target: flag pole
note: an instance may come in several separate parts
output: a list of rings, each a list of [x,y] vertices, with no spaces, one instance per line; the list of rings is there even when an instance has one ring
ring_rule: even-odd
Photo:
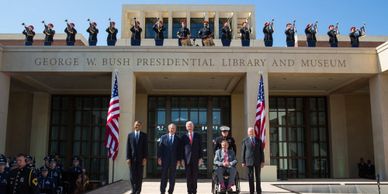
[[[115,159],[114,161],[112,157],[112,182],[111,183],[115,182],[114,181],[114,177],[115,167]]]

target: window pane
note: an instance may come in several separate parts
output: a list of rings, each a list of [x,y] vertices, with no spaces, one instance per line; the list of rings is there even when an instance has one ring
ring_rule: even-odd
[[[270,112],[269,114],[270,122],[270,126],[277,126],[278,125],[278,121],[277,112]]]

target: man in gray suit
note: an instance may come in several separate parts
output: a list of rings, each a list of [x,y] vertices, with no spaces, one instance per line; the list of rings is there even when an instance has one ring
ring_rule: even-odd
[[[230,191],[232,191],[231,187],[234,186],[236,173],[236,168],[235,166],[237,163],[236,157],[234,151],[230,149],[229,151],[228,147],[229,145],[227,140],[223,140],[221,143],[221,149],[218,149],[215,154],[214,160],[214,164],[218,167],[216,170],[217,177],[219,182],[221,186],[221,192]],[[223,175],[226,170],[229,174],[229,177],[227,185],[224,181]]]
[[[247,133],[248,133],[248,137],[243,140],[242,145],[242,166],[248,168],[248,175],[250,194],[254,194],[254,176],[255,174],[256,184],[256,190],[257,194],[261,194],[262,193],[260,176],[261,170],[264,166],[264,154],[261,140],[255,136],[254,129],[255,128],[249,127]]]

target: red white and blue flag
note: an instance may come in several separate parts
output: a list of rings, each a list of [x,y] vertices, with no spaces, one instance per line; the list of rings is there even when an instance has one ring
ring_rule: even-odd
[[[118,73],[119,72],[115,71],[113,83],[112,88],[112,93],[110,101],[109,106],[107,117],[106,129],[105,138],[105,145],[107,149],[108,147],[108,157],[115,161],[116,158],[118,153],[119,143],[119,127],[120,107],[119,102],[118,81]]]
[[[256,116],[254,128],[255,130],[255,136],[261,139],[263,148],[265,147],[266,139],[266,125],[265,127],[266,117],[265,104],[264,85],[263,77],[260,73],[260,78],[258,88],[258,92],[256,108]]]

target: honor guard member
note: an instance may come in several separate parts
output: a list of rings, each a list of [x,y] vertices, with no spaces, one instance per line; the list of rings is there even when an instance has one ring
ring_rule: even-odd
[[[211,44],[210,41],[212,34],[212,33],[209,27],[209,23],[206,19],[203,23],[203,28],[201,28],[198,32],[198,38],[199,36],[202,40],[202,46],[215,46]],[[209,41],[209,43],[206,42]]]
[[[265,22],[263,29],[264,37],[264,43],[266,47],[272,47],[273,45],[273,35],[274,31],[273,26],[273,22]]]
[[[66,40],[67,46],[74,46],[75,42],[75,38],[77,33],[77,30],[75,28],[75,24],[73,23],[67,23],[67,26],[64,31],[67,35]]]
[[[249,47],[250,45],[250,38],[251,30],[247,21],[244,21],[242,24],[242,28],[240,30],[240,35],[243,48],[244,47]]]
[[[19,154],[16,159],[17,163],[17,168],[13,170],[10,172],[9,181],[9,193],[12,194],[38,194],[39,192],[38,184],[38,180],[35,173],[32,169],[28,168],[26,162],[26,155],[22,154]]]
[[[32,25],[28,25],[30,26],[25,26],[25,28],[22,33],[25,35],[25,46],[31,46],[33,43],[33,39],[35,35],[34,28]]]
[[[334,25],[330,25],[329,28],[329,30],[327,34],[328,34],[329,38],[329,43],[331,47],[338,47],[338,40],[337,36],[338,32],[338,26],[336,29]]]
[[[62,173],[61,175],[60,169],[57,168],[57,160],[56,162],[55,158],[51,158],[49,167],[48,176],[54,181],[56,188],[56,189],[60,189],[59,186],[60,188],[62,177]]]
[[[0,194],[6,194],[7,192],[8,182],[8,178],[9,174],[6,171],[6,158],[2,156],[0,156]]]
[[[81,176],[82,172],[82,168],[80,164],[81,161],[79,157],[77,156],[75,156],[71,159],[73,159],[72,166],[68,169],[67,174],[67,179],[69,183],[69,193],[73,193],[75,191],[76,187],[76,182],[80,174]]]
[[[96,22],[90,22],[89,24],[89,28],[86,30],[89,34],[89,40],[88,38],[89,46],[96,46],[97,42],[97,36],[99,32],[99,30],[98,30]]]
[[[48,169],[44,167],[45,168],[41,169],[41,174],[39,178],[38,179],[38,184],[40,192],[40,194],[56,194],[56,187],[55,182],[52,178],[48,176]]]
[[[225,22],[223,28],[221,30],[222,34],[221,35],[221,41],[223,45],[224,46],[229,47],[231,43],[232,37],[232,30],[229,24],[229,22]]]
[[[221,126],[220,128],[221,136],[220,136],[213,140],[214,148],[214,152],[218,151],[217,150],[222,148],[221,143],[224,139],[225,140],[228,142],[228,149],[229,149],[233,150],[236,155],[236,146],[234,138],[231,136],[230,131],[230,127],[226,126]]]
[[[305,29],[306,38],[308,47],[316,47],[316,41],[317,43],[316,34],[317,32],[316,31],[311,24],[307,24],[306,28]]]
[[[163,24],[163,21],[161,20],[159,20],[154,24],[153,29],[155,33],[155,46],[163,46],[164,40],[164,34],[165,28]]]
[[[45,34],[44,45],[47,46],[51,46],[53,41],[54,41],[55,30],[53,30],[54,26],[52,23],[48,23],[50,24],[45,25],[44,24],[45,28],[43,32]]]
[[[58,165],[56,165],[59,170],[60,170],[61,174],[63,174],[64,170],[64,166],[62,162],[59,154],[58,153],[54,153],[56,154],[53,154],[53,158],[56,160],[57,164]]]
[[[181,46],[182,46],[182,40],[185,41],[187,41],[187,38],[190,42],[190,31],[187,27],[186,24],[187,26],[187,24],[185,20],[182,20],[181,23],[181,27],[178,31],[177,33],[178,41],[178,45]],[[186,44],[185,46],[190,46],[190,44]]]
[[[292,24],[290,23],[289,22],[286,26],[285,35],[286,33],[286,41],[287,47],[294,47],[295,45],[295,30]]]
[[[107,41],[107,45],[110,46],[115,46],[115,45],[117,41],[117,36],[118,30],[119,29],[115,28],[115,23],[114,21],[110,21],[109,27],[106,30],[107,34],[108,32]]]
[[[138,20],[137,22],[135,17],[135,24],[135,25],[131,27],[130,31],[132,32],[131,39],[131,46],[140,46],[141,44],[141,38],[142,28],[140,27],[140,23]]]
[[[364,31],[362,30],[360,30],[353,26],[354,27],[351,27],[349,36],[350,38],[351,46],[354,47],[359,47],[359,38],[364,35]]]

